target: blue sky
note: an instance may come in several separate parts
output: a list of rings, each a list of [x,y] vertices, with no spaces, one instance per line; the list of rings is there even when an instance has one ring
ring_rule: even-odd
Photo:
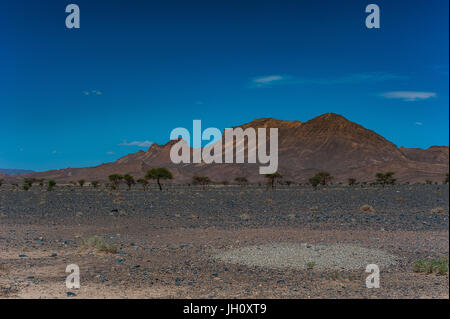
[[[204,127],[224,128],[239,125],[261,117],[306,121],[325,112],[334,112],[377,132],[399,146],[420,147],[449,144],[448,1],[351,1],[314,0],[296,1],[235,1],[231,0],[199,1],[112,1],[100,0],[46,1],[0,0],[0,167],[41,170],[96,165],[148,147],[150,142],[166,143],[173,128],[185,127],[191,130],[193,119],[201,119]],[[377,3],[381,10],[381,29],[365,28],[365,5]],[[77,3],[81,11],[81,29],[65,28],[65,5]]]

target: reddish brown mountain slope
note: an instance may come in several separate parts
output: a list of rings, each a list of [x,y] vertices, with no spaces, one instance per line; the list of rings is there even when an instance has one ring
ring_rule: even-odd
[[[399,181],[422,182],[427,179],[441,182],[448,171],[449,150],[447,146],[434,146],[427,149],[416,149],[400,148],[374,132],[333,113],[327,113],[304,123],[297,121],[283,121],[269,118],[257,119],[240,127],[244,129],[250,127],[278,128],[279,140],[279,171],[289,180],[304,182],[318,170],[327,170],[335,176],[335,181],[343,181],[352,176],[360,181],[373,181],[376,172],[391,170],[395,172]],[[169,167],[174,174],[175,182],[189,182],[193,175],[205,175],[218,182],[226,180],[231,181],[238,176],[245,176],[251,181],[265,180],[258,172],[259,164],[173,164],[169,156],[171,146],[177,141],[171,141],[165,145],[153,144],[146,152],[142,151],[122,157],[115,162],[87,168],[72,168],[45,172],[28,175],[40,178],[52,178],[59,181],[77,180],[82,178],[88,180],[106,180],[108,175],[115,173],[128,173],[141,178],[150,167]]]

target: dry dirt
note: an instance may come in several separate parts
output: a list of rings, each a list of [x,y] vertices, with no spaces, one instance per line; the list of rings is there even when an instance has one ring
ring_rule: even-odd
[[[411,265],[419,259],[448,257],[449,240],[448,223],[448,185],[407,185],[388,188],[362,188],[336,187],[315,191],[306,187],[288,187],[267,191],[263,188],[211,187],[207,189],[180,187],[162,191],[122,190],[118,194],[103,190],[62,187],[50,192],[35,187],[30,191],[14,190],[4,186],[0,190],[0,298],[448,298],[448,275],[415,273]],[[368,289],[365,285],[365,268],[327,267],[328,258],[318,267],[285,267],[287,254],[272,254],[270,263],[255,263],[280,249],[292,245],[314,248],[335,245],[358,248],[358,263],[364,264],[364,252],[382,252],[379,256],[393,258],[380,260],[380,288]],[[81,275],[81,289],[67,289],[65,268],[70,264],[79,265]],[[83,246],[82,241],[93,236],[103,239],[106,244],[117,247],[117,252],[105,252]],[[242,252],[237,263],[217,258],[234,251]],[[274,250],[254,255],[249,247],[274,247]],[[359,209],[364,203],[373,206],[376,212],[366,213]],[[376,253],[366,263],[376,263]],[[252,263],[246,263],[245,251]],[[432,212],[437,206],[444,209]]]

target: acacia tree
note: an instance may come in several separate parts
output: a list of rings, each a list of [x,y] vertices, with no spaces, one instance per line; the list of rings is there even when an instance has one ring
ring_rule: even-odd
[[[127,186],[128,186],[128,190],[132,189],[131,188],[131,186],[135,185],[135,182],[134,177],[129,174],[125,174],[123,177],[123,179]]]
[[[0,187],[1,187],[3,183],[3,179],[0,178]]]
[[[162,191],[162,187],[160,181],[162,179],[173,179],[173,176],[171,172],[166,168],[154,168],[146,172],[145,178],[148,180],[149,179],[156,179],[157,183],[159,187],[160,191]]]
[[[277,172],[270,174],[266,174],[265,176],[268,180],[268,185],[270,185],[273,189],[275,186],[275,180],[278,179],[282,179],[283,177],[283,175],[278,172]]]
[[[396,181],[396,179],[392,177],[395,173],[390,171],[389,172],[381,173],[382,172],[376,173],[376,183],[381,184],[383,187],[384,189],[385,185],[394,185]]]
[[[111,187],[114,189],[117,189],[121,180],[123,179],[123,176],[119,174],[112,174],[108,177],[111,183]]]
[[[193,184],[196,185],[201,185],[203,189],[211,182],[210,178],[206,176],[193,176],[192,181]]]
[[[320,179],[320,184],[324,186],[326,186],[333,178],[334,180],[334,176],[332,176],[329,172],[323,171],[321,171],[316,174]]]
[[[144,191],[146,191],[148,183],[149,182],[145,179],[141,178],[137,180],[137,183],[141,184],[143,188]]]
[[[80,179],[79,181],[78,179],[78,183],[81,188],[84,186],[85,182],[85,180],[84,179]]]
[[[449,184],[449,173],[446,173],[446,178],[445,176],[444,184]],[[0,185],[1,187],[1,182]]]
[[[356,179],[354,178],[349,178],[348,181],[348,185],[351,186],[355,185],[356,183]]]

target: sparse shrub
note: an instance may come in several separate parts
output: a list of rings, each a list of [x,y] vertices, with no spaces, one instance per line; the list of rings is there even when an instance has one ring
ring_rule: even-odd
[[[146,190],[148,185],[148,181],[145,179],[141,178],[137,180],[137,183],[141,184],[142,187],[145,192]]]
[[[123,177],[123,181],[124,180],[126,185],[128,186],[128,190],[130,190],[133,185],[135,185],[135,182],[134,177],[129,174],[125,174]]]
[[[173,176],[171,172],[166,168],[154,168],[148,171],[147,172],[145,178],[148,179],[156,179],[158,185],[160,189],[160,191],[162,191],[162,187],[160,181],[162,179],[173,179]]]
[[[85,180],[84,179],[80,179],[79,181],[78,179],[78,183],[81,188],[84,186],[85,182]]]
[[[233,180],[238,183],[241,187],[246,185],[248,182],[247,178],[245,177],[237,177]]]
[[[247,221],[250,220],[250,216],[248,214],[244,213],[245,214],[242,214],[238,217],[242,220],[243,220]]]
[[[384,189],[385,185],[395,185],[396,179],[393,177],[395,173],[390,171],[385,173],[378,172],[380,173],[376,173],[376,183],[382,185]]]
[[[315,266],[316,265],[315,262],[311,261],[306,263],[306,267],[308,270],[312,270]]]
[[[315,175],[319,176],[320,180],[320,184],[324,186],[325,186],[334,179],[334,175],[333,177],[329,172],[321,171],[323,172],[319,172]]]
[[[52,191],[55,186],[56,186],[56,182],[52,179],[50,179],[50,181],[49,179],[47,183],[48,185],[47,190],[50,191]]]
[[[229,182],[226,180],[222,181],[221,183],[225,186],[229,185]]]
[[[361,206],[360,209],[362,212],[369,213],[374,213],[375,211],[375,209],[370,205],[364,204],[366,205]]]
[[[283,175],[278,172],[277,172],[270,174],[266,174],[265,176],[268,180],[268,186],[271,186],[271,188],[275,188],[275,181],[278,179],[282,179],[283,177]]]
[[[425,182],[425,184],[429,185],[433,184],[433,181],[432,180],[428,180],[428,178]]]
[[[317,206],[313,206],[310,208],[310,212],[312,213],[316,213],[319,212],[319,207]]]
[[[445,212],[444,208],[440,207],[439,207],[432,209],[430,212],[433,214],[441,214]]]
[[[99,185],[100,184],[99,181],[92,181],[91,184],[93,188],[97,188]]]
[[[86,238],[82,240],[81,247],[87,249],[97,249],[98,251],[108,253],[115,254],[119,251],[115,245],[107,244],[103,238],[95,236],[92,237]]]
[[[28,189],[27,190],[32,187],[33,183],[37,182],[36,181],[36,179],[34,178],[25,178],[24,181],[24,185],[27,185],[28,187]]]
[[[349,178],[348,181],[348,185],[350,186],[354,186],[356,183],[356,179],[354,178]]]
[[[316,188],[317,190],[317,187],[320,183],[320,177],[316,175],[310,178],[309,179],[309,184],[311,184],[315,190]]]
[[[3,179],[0,178],[0,187],[1,187],[3,183]]]
[[[421,260],[418,261],[413,264],[413,268],[415,272],[431,274],[432,273],[438,273],[444,275],[448,272],[448,262],[449,262],[448,258],[439,258],[441,259]]]
[[[210,178],[206,176],[193,176],[192,179],[192,184],[195,185],[201,185],[203,189],[211,182]]]
[[[28,191],[30,189],[30,185],[26,183],[24,183],[22,187],[22,188],[24,191]]]
[[[446,173],[446,176],[443,182],[445,184],[449,184],[449,173]]]
[[[264,202],[266,205],[271,205],[273,202],[274,201],[270,198],[266,198]]]

